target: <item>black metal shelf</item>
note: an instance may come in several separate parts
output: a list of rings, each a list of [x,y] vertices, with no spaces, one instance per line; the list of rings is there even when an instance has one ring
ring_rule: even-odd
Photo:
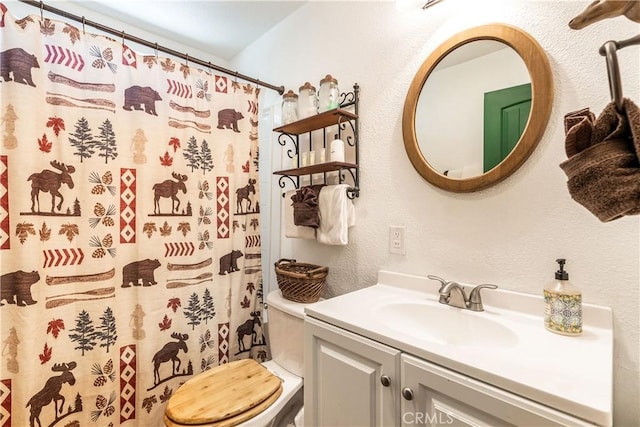
[[[290,159],[297,158],[297,167],[273,172],[274,175],[281,175],[279,182],[280,188],[285,188],[287,178],[292,182],[297,190],[300,186],[300,176],[324,174],[323,183],[326,183],[326,173],[331,172],[338,172],[338,179],[341,184],[347,179],[344,172],[348,172],[354,184],[347,191],[350,198],[359,197],[359,123],[358,108],[359,86],[355,83],[353,92],[341,93],[340,98],[341,102],[338,108],[321,113],[272,129],[281,134],[278,140],[280,145],[284,147],[289,141],[294,147],[286,152]],[[328,162],[305,166],[300,166],[300,136],[309,133],[309,144],[310,150],[312,145],[312,132],[318,130],[325,129],[322,136],[322,147],[327,151],[326,128],[338,125],[337,135],[341,137],[343,132],[348,134],[345,140],[347,146],[353,147],[355,154],[355,162]],[[350,129],[350,133],[346,131],[348,125]],[[353,107],[353,112],[347,109]]]

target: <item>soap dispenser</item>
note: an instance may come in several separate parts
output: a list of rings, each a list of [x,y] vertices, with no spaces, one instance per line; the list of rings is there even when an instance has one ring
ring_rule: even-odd
[[[544,302],[545,306],[544,321],[545,328],[553,332],[564,335],[575,336],[581,334],[582,330],[582,298],[581,291],[574,286],[569,281],[569,275],[564,269],[566,259],[557,259],[556,261],[559,265],[559,269],[555,274],[555,280],[544,288]]]

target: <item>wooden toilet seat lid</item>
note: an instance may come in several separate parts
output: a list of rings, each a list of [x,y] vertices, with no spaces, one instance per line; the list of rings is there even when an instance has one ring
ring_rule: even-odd
[[[277,399],[282,392],[281,380],[253,359],[245,359],[220,365],[191,378],[175,391],[169,400],[165,412],[166,418],[177,425],[199,425],[224,426],[235,425],[256,415],[262,411]],[[229,423],[231,419],[237,417],[242,418],[233,423]]]

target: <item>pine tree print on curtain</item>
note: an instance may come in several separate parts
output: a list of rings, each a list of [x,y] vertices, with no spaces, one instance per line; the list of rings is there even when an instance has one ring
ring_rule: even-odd
[[[3,5],[0,29],[0,254],[2,258],[0,316],[3,348],[0,371],[2,416],[0,426],[160,426],[166,402],[179,385],[196,374],[227,361],[249,357],[264,359],[267,354],[262,322],[262,290],[260,248],[257,121],[258,113],[258,88],[190,67],[182,61],[134,52],[119,41],[83,32],[71,24],[34,15],[17,19]]]

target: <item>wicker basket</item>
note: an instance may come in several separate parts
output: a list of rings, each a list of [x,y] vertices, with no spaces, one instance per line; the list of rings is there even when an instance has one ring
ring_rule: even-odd
[[[297,263],[296,260],[284,259],[280,259],[275,264],[275,269],[278,285],[284,298],[295,302],[306,303],[310,303],[318,301],[323,290],[326,277],[328,273],[328,267],[322,267],[317,265],[302,263]]]

